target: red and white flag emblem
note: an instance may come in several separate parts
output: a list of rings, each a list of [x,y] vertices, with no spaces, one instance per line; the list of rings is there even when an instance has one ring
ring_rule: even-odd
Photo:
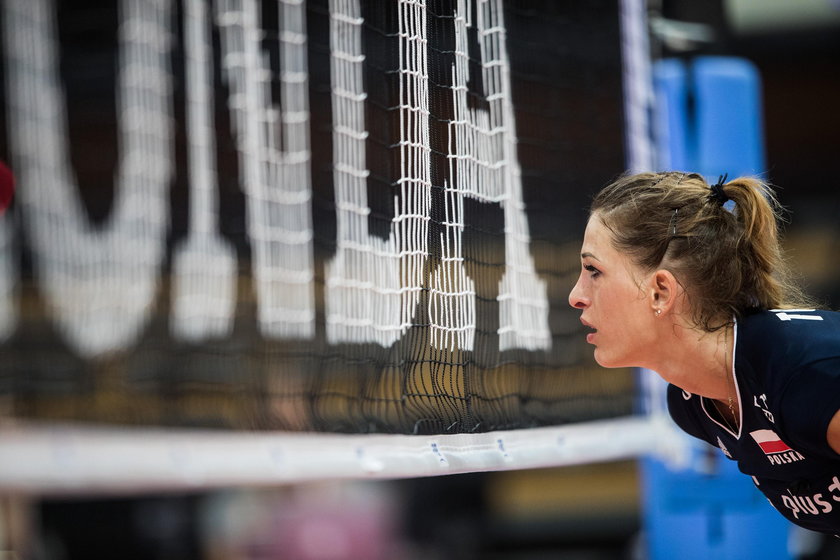
[[[761,448],[766,455],[791,451],[790,447],[782,441],[776,433],[771,430],[765,429],[750,432],[751,436]]]

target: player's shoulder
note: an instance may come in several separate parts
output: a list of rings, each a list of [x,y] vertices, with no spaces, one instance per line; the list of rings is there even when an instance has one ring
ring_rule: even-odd
[[[810,336],[815,332],[835,332],[840,333],[840,312],[814,309],[774,309],[757,311],[747,314],[737,321],[739,337],[759,337],[765,345],[775,335],[788,337],[797,335]]]
[[[807,309],[763,310],[749,314],[737,321],[736,328],[736,365],[746,374],[752,373],[764,378],[768,383],[777,383],[782,387],[790,375],[819,361],[840,358],[840,313],[831,311]]]

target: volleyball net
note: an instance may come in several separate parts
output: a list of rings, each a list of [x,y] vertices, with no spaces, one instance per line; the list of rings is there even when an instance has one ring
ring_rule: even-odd
[[[646,48],[642,3],[473,0],[179,0],[92,2],[3,2],[3,156],[17,176],[16,201],[0,219],[0,444],[4,452],[1,485],[58,491],[236,484],[352,476],[406,476],[577,463],[639,455],[662,442],[656,414],[638,414],[634,372],[598,368],[567,295],[579,272],[579,245],[592,192],[625,169],[648,166]]]

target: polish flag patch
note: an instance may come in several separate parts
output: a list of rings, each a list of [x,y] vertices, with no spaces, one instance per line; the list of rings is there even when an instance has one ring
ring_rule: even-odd
[[[751,437],[755,440],[762,450],[767,455],[781,453],[791,451],[791,448],[781,440],[777,434],[771,430],[764,429],[750,432]]]

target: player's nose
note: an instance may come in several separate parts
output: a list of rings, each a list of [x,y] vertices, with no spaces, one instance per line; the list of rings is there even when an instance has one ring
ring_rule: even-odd
[[[591,303],[584,293],[581,286],[580,277],[575,285],[569,293],[568,300],[571,307],[582,310],[588,307]]]

